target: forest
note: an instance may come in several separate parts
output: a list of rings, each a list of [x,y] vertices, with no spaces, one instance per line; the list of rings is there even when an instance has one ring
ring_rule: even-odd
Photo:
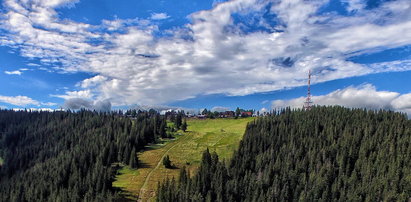
[[[149,112],[138,112],[131,115],[124,115],[120,113],[100,113],[82,110],[77,112],[64,111],[48,112],[40,112],[0,110],[0,156],[4,161],[0,168],[0,201],[116,201],[122,198],[112,186],[112,182],[116,173],[120,166],[128,165],[132,168],[138,168],[138,159],[136,153],[149,143],[155,142],[161,137],[166,137],[166,120],[157,113]]]
[[[190,176],[186,169],[181,169],[179,178],[166,180],[158,185],[157,200],[161,202],[166,201],[408,201],[411,196],[411,123],[405,114],[389,111],[373,111],[362,109],[351,109],[336,106],[332,107],[315,107],[307,111],[287,108],[258,119],[248,124],[244,137],[230,161],[220,161],[218,155],[206,149],[203,154],[200,167],[194,176]]]

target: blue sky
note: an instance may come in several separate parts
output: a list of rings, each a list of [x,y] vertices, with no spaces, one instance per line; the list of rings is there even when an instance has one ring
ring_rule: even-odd
[[[258,0],[212,1],[204,0],[149,1],[121,0],[3,0],[0,9],[0,108],[32,108],[55,109],[62,107],[79,107],[96,108],[101,105],[124,109],[137,106],[165,106],[197,109],[204,108],[233,109],[237,107],[267,110],[283,106],[301,107],[306,93],[306,79],[308,70],[313,71],[312,88],[314,104],[354,107],[382,108],[411,113],[411,89],[409,79],[411,75],[411,2],[407,0],[386,1],[380,0],[315,0],[311,1],[295,0],[282,1]]]

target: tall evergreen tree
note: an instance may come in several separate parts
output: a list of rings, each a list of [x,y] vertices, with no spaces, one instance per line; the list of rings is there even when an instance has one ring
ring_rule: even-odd
[[[145,112],[136,112],[135,117],[129,118],[134,112],[130,111],[129,115],[123,116],[116,113],[100,113],[87,111],[71,112],[39,112],[0,110],[0,154],[4,161],[0,169],[0,201],[104,201],[119,200],[121,197],[111,185],[119,165],[129,165],[135,168],[139,164],[136,152],[144,147],[147,143],[154,142],[159,132],[165,130],[165,118]]]
[[[184,123],[183,121],[181,128],[185,133],[186,131],[188,126],[187,123],[186,119],[184,119]]]
[[[179,182],[168,181],[160,186],[157,193],[159,201],[242,201],[408,201],[411,197],[411,122],[404,114],[387,111],[371,111],[359,109],[349,109],[337,107],[314,107],[309,111],[287,108],[276,112],[266,117],[261,117],[248,124],[244,137],[239,147],[228,164],[218,161],[218,156],[206,150],[197,173],[191,179],[181,175]],[[164,193],[173,193],[170,197]]]

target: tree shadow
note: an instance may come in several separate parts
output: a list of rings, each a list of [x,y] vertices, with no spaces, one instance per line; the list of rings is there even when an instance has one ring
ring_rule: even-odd
[[[172,163],[171,167],[166,168],[168,167],[165,168],[167,169],[172,169],[170,170],[180,169],[180,168],[173,164]]]
[[[138,168],[151,168],[151,166],[149,164],[139,161],[138,166]]]

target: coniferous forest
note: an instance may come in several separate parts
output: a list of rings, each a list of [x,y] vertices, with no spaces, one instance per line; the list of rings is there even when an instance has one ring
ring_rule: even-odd
[[[228,162],[220,161],[215,153],[211,153],[207,150],[203,153],[202,162],[197,174],[192,177],[182,168],[179,179],[171,179],[159,184],[157,201],[408,201],[411,196],[411,123],[404,114],[387,111],[370,111],[358,109],[348,109],[340,107],[315,107],[308,111],[286,109],[256,120],[248,125],[245,135],[232,159]]]
[[[112,187],[112,183],[115,174],[120,165],[128,165],[133,168],[138,167],[137,151],[141,150],[147,143],[155,142],[158,138],[165,136],[166,120],[155,113],[149,113],[145,112],[137,113],[132,117],[114,113],[100,113],[88,111],[70,112],[36,112],[0,110],[0,156],[5,160],[0,169],[0,201],[111,201],[121,198]]]

